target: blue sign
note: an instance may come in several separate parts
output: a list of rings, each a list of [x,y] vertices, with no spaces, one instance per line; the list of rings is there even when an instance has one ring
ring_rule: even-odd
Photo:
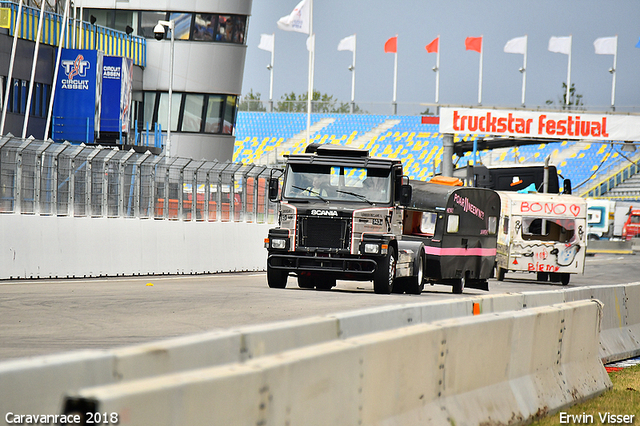
[[[101,104],[103,55],[102,51],[74,49],[63,49],[56,83],[53,113],[52,139],[56,141],[63,141],[93,143],[100,131],[100,112]]]
[[[133,75],[133,61],[127,58],[111,56],[104,56],[103,61],[102,87],[100,132],[128,133],[130,112],[131,94]]]

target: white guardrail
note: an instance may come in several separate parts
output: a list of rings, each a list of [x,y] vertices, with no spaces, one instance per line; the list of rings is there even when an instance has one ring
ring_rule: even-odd
[[[513,423],[557,410],[600,393],[612,386],[602,363],[640,354],[640,283],[622,285],[596,286],[556,291],[487,295],[454,300],[392,306],[201,334],[111,350],[79,352],[0,362],[0,424],[11,424],[7,413],[44,415],[96,412],[117,417],[120,425],[303,424],[441,424]]]

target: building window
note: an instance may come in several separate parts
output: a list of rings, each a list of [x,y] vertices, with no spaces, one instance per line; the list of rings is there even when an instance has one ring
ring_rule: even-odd
[[[169,100],[168,92],[160,93],[160,98],[158,108],[157,122],[160,123],[162,130],[166,130],[168,126],[167,120],[168,112],[168,98]],[[180,106],[182,94],[178,93],[172,93],[172,101],[171,108],[172,106],[171,117],[171,131],[178,131],[178,119],[180,115]]]
[[[186,94],[185,96],[184,109],[184,113],[182,116],[182,120],[181,130],[184,132],[201,132],[201,128],[204,102],[204,95]]]
[[[234,133],[238,97],[234,95],[214,95],[183,93],[173,93],[172,110],[172,127],[171,131],[196,133],[225,134],[230,135]],[[162,130],[166,132],[168,108],[168,92],[145,92],[143,105],[139,110],[138,120],[142,120],[138,127],[142,132],[148,127],[152,132],[156,123],[160,124]]]
[[[205,124],[205,133],[219,133],[221,126],[220,127],[223,108],[223,97],[220,95],[209,95],[207,109]]]
[[[193,40],[204,41],[213,41],[215,32],[216,20],[217,15],[209,14],[195,14],[194,28],[192,38]]]
[[[166,20],[166,12],[140,12],[140,27],[139,36],[147,38],[154,38],[154,28],[157,24],[159,20]]]
[[[176,40],[189,40],[190,36],[191,24],[192,18],[192,14],[188,13],[174,13],[170,13],[169,20],[175,20],[175,36],[174,36]],[[170,32],[167,32],[167,39],[171,36]]]

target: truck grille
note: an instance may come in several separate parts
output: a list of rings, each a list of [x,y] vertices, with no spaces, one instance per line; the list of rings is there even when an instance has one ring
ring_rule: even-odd
[[[306,248],[349,249],[351,226],[351,219],[337,218],[338,219],[319,217],[300,217],[298,223],[299,237],[298,246]]]

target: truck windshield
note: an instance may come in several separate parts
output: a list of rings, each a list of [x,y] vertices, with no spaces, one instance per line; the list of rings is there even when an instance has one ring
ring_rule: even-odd
[[[290,164],[287,169],[283,194],[284,198],[290,198],[310,200],[361,202],[371,204],[389,203],[391,194],[391,181],[389,169],[373,169],[354,167],[300,164]]]

